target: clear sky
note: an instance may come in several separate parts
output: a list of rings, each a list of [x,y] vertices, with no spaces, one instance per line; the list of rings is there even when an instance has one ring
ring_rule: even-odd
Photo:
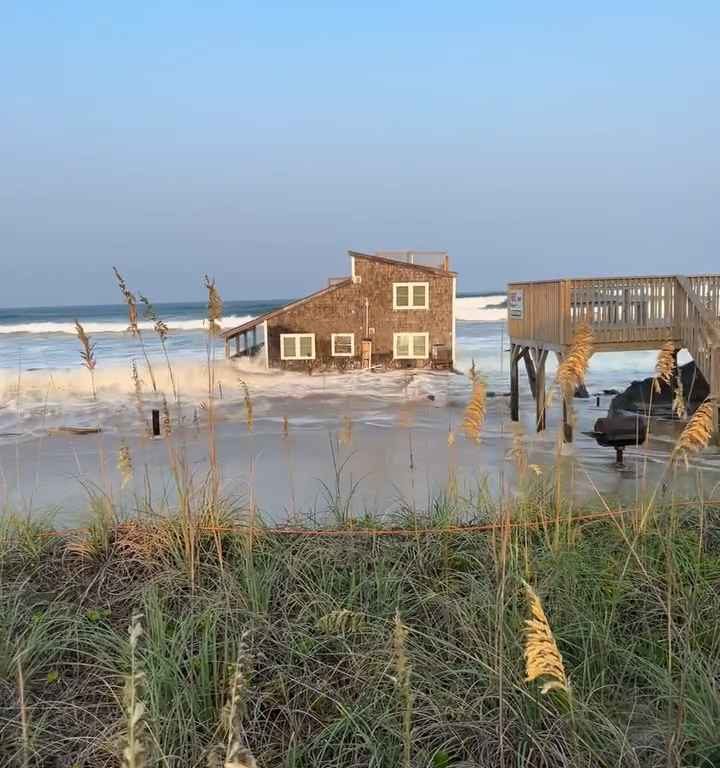
[[[720,4],[716,2],[405,2],[169,2],[57,2],[9,0],[0,5],[0,306],[117,301],[110,266],[117,263],[131,285],[157,300],[202,300],[202,273],[214,274],[226,298],[276,298],[301,294],[348,270],[346,249],[448,249],[464,290],[493,289],[512,279],[612,274],[720,271]]]

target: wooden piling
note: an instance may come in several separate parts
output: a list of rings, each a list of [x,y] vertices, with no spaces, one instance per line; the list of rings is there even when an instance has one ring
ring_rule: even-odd
[[[535,398],[536,406],[536,423],[537,431],[542,433],[546,428],[546,409],[545,370],[548,351],[541,347],[533,348],[533,354],[535,366],[536,386],[536,394]]]
[[[519,421],[519,363],[520,349],[519,345],[511,344],[510,369],[510,402],[511,420],[516,422]]]

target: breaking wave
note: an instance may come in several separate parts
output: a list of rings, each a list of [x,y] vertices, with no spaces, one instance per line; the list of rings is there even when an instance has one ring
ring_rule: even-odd
[[[35,334],[39,335],[54,334],[76,335],[75,322],[33,322],[31,323],[0,325],[0,334]],[[83,323],[84,330],[89,334],[101,334],[124,333],[128,332],[128,324],[121,322],[91,322]],[[170,331],[200,331],[207,330],[207,320],[203,318],[196,319],[176,320],[166,321]],[[230,315],[221,319],[221,325],[224,330],[244,323],[252,319],[253,315],[239,316]],[[154,325],[150,322],[139,322],[139,327],[145,331],[152,331]],[[82,318],[78,318],[82,323]]]

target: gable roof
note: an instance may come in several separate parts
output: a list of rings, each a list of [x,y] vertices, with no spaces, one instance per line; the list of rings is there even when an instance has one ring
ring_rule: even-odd
[[[412,263],[373,254],[367,254],[350,250],[348,253],[351,258],[359,258],[394,266],[404,266],[422,272],[431,274],[442,277],[456,277],[458,273],[438,267],[434,267]]]
[[[347,286],[352,283],[352,277],[347,277],[325,288],[263,314],[245,323],[220,332],[221,337],[226,338],[251,330],[267,320],[276,316],[288,310],[304,304],[307,302],[331,292],[341,287]]]
[[[352,278],[348,277],[336,282],[318,291],[258,316],[247,322],[220,332],[220,336],[225,339],[253,329],[267,320],[277,316],[288,310],[293,308],[352,283]],[[351,258],[359,258],[388,265],[408,267],[419,272],[440,277],[455,277],[458,273],[441,268],[411,263],[373,254],[369,254],[353,251],[347,251]]]

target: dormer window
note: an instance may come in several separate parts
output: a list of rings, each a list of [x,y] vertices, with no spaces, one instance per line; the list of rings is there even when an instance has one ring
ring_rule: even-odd
[[[424,309],[429,309],[429,283],[425,282],[414,282],[410,283],[393,283],[393,310]]]

